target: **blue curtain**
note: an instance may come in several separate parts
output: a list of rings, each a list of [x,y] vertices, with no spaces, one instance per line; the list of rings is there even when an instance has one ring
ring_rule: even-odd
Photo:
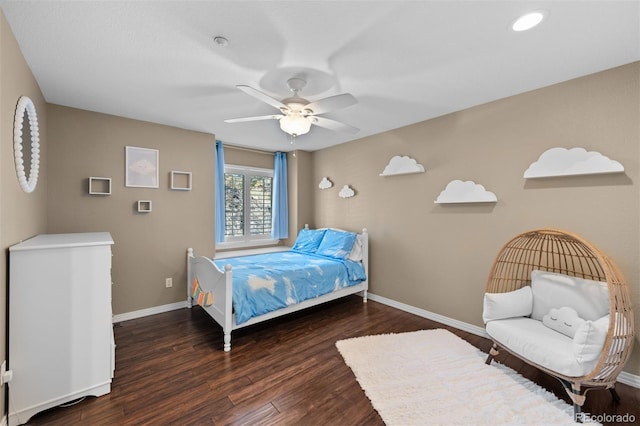
[[[271,237],[275,239],[283,239],[288,237],[288,203],[287,180],[287,157],[286,153],[276,151],[274,161],[274,175],[273,188],[272,211],[272,228]]]
[[[224,156],[223,145],[221,141],[216,141],[216,159],[215,182],[215,242],[218,243],[224,242],[225,236],[225,193],[224,170]]]

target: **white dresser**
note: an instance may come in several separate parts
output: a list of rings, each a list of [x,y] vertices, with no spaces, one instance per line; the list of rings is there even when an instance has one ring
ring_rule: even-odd
[[[40,235],[10,247],[9,294],[8,369],[14,373],[9,385],[8,416],[9,426],[26,423],[35,413],[88,395],[99,396],[110,392],[115,363],[115,344],[113,335],[111,297],[111,246],[114,242],[108,232],[97,233],[49,234]]]

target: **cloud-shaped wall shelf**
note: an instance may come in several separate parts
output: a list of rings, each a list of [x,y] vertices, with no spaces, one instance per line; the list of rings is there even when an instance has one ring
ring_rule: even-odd
[[[389,162],[380,176],[386,176],[407,174],[418,173],[424,173],[425,169],[423,165],[418,164],[416,160],[407,156],[394,156]]]
[[[339,197],[344,198],[350,198],[355,196],[355,191],[347,185],[344,185],[342,189],[339,192]]]
[[[333,185],[333,184],[327,177],[323,177],[318,186],[322,190],[331,188]]]
[[[587,151],[583,148],[578,147],[570,149],[556,147],[548,150],[541,154],[538,160],[530,165],[528,169],[524,172],[524,178],[528,179],[550,177],[595,174],[618,173],[624,172],[624,168],[621,163],[610,159],[598,152],[594,151]]]
[[[482,203],[497,202],[497,198],[494,193],[486,190],[484,186],[471,181],[452,180],[440,194],[434,202],[439,204],[450,203]]]

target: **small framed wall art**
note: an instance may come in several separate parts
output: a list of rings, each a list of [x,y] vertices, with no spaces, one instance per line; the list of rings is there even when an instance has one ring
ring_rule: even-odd
[[[159,151],[155,149],[142,148],[136,147],[126,146],[125,165],[125,187],[131,187],[154,188],[159,188],[159,172],[158,168],[159,160]]]

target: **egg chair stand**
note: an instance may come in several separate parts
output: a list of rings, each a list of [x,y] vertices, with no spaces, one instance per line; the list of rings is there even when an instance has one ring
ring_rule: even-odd
[[[609,296],[609,324],[603,349],[593,370],[580,377],[570,377],[536,364],[517,354],[504,345],[492,338],[494,344],[485,362],[489,365],[494,357],[503,350],[558,379],[563,385],[573,403],[575,419],[581,420],[581,408],[586,398],[586,392],[596,388],[609,389],[615,403],[620,400],[615,388],[616,379],[630,356],[634,339],[634,320],[630,292],[622,274],[614,262],[592,244],[575,234],[561,230],[549,229],[527,231],[515,237],[505,244],[496,257],[487,281],[486,293],[502,293],[514,291],[531,284],[531,272],[536,269],[606,283]]]

